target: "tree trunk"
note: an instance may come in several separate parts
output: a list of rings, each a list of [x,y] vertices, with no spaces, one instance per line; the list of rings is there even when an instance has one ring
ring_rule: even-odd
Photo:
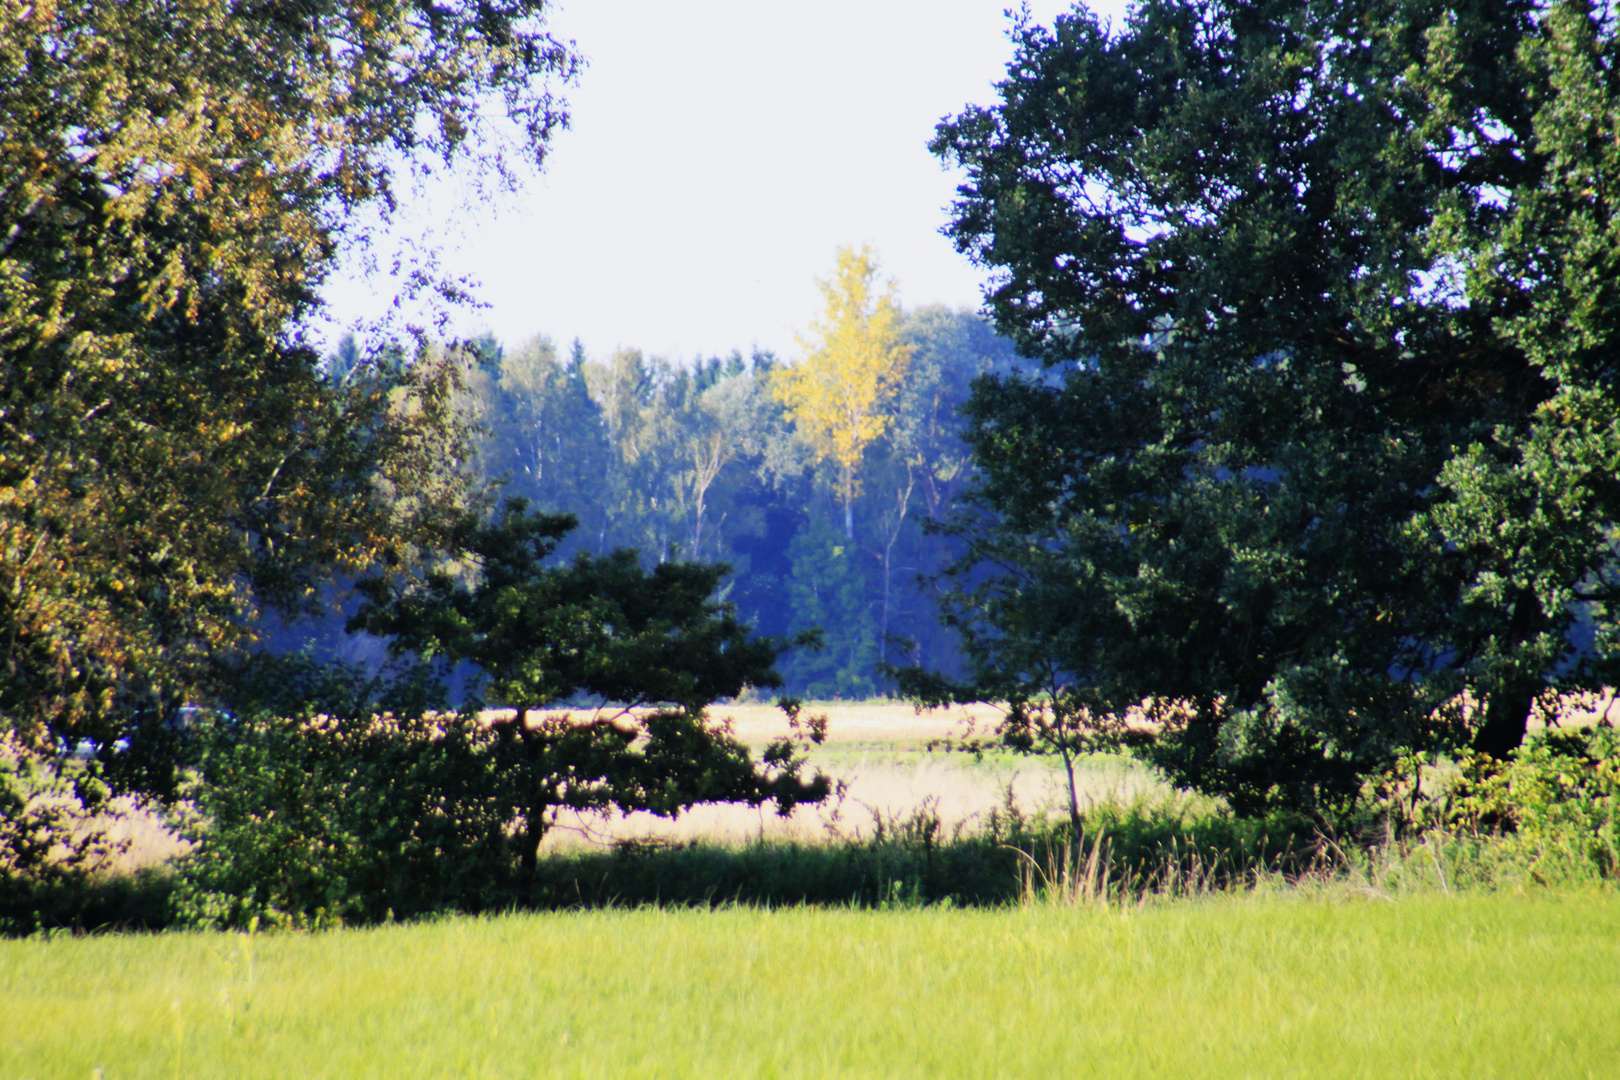
[[[521,859],[521,878],[525,891],[531,892],[537,877],[538,861],[538,850],[543,840],[545,830],[544,805],[531,805],[526,814],[526,822]]]
[[[853,467],[846,463],[841,463],[841,490],[844,512],[844,522],[847,539],[853,539]]]
[[[539,736],[529,731],[527,724],[527,708],[519,708],[514,721],[518,735],[529,761],[532,787],[525,812],[525,825],[520,852],[520,879],[525,893],[532,893],[538,870],[538,851],[545,834],[546,826],[544,814],[549,802],[544,796],[539,758],[544,751]]]
[[[1485,701],[1484,719],[1474,739],[1474,749],[1500,759],[1508,756],[1522,744],[1527,728],[1529,713],[1544,685],[1539,675],[1512,671]],[[1519,589],[1508,626],[1507,645],[1517,646],[1529,640],[1546,622],[1539,599],[1531,589]]]
[[[1069,748],[1065,745],[1059,748],[1066,775],[1067,783],[1068,806],[1074,842],[1078,845],[1083,835],[1083,827],[1078,805],[1074,758]]]
[[[1503,760],[1522,744],[1527,731],[1529,715],[1538,694],[1543,687],[1541,679],[1521,678],[1511,679],[1491,694],[1485,705],[1484,720],[1476,734],[1473,744],[1475,750]]]

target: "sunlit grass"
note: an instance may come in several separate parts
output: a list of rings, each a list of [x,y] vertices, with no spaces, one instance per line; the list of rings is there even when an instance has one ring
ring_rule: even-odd
[[[245,936],[184,934],[0,942],[0,1077],[122,1077],[450,1076],[598,1077],[1391,1076],[1615,1076],[1620,1042],[1620,904],[1610,892],[1362,900],[1336,899],[1260,896],[1151,906],[864,912],[844,910],[607,911],[470,919],[314,935]]]

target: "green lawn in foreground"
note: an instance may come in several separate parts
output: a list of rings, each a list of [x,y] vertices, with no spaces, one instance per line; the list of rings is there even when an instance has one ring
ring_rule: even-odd
[[[185,934],[0,942],[0,1077],[138,1077],[976,1077],[1614,1077],[1620,1074],[1620,902],[1611,894],[1361,900],[1254,898],[1111,910],[1035,908],[981,911],[716,910],[527,915],[308,935],[260,936]]]

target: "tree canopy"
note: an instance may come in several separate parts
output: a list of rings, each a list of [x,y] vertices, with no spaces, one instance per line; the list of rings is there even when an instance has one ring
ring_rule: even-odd
[[[541,1],[241,4],[221,0],[33,3],[0,4],[0,461],[0,716],[38,745],[56,734],[110,743],[138,717],[172,711],[200,682],[209,657],[250,637],[254,609],[307,605],[335,567],[358,568],[428,541],[466,486],[454,467],[468,436],[449,411],[455,372],[384,350],[343,381],[328,378],[301,331],[339,251],[365,242],[369,220],[388,220],[400,182],[413,171],[464,166],[495,182],[518,178],[522,167],[483,137],[495,124],[517,124],[522,158],[538,164],[550,134],[567,119],[551,89],[573,77],[576,56],[545,32]]]
[[[1024,17],[998,101],[940,124],[933,150],[967,170],[949,230],[958,247],[993,273],[988,299],[998,327],[1048,371],[982,380],[966,410],[981,478],[951,610],[978,672],[974,685],[926,692],[992,694],[1046,703],[1093,735],[1144,739],[1176,779],[1227,795],[1238,809],[1343,807],[1399,749],[1472,745],[1502,755],[1518,744],[1538,698],[1614,681],[1614,524],[1620,517],[1615,202],[1620,185],[1615,17],[1607,5],[1506,1],[1442,6],[1416,0],[1149,0],[1112,35],[1082,8],[1044,29]]]

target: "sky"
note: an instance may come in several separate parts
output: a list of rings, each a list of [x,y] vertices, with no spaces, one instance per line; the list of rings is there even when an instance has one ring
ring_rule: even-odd
[[[978,309],[984,276],[939,233],[960,176],[926,151],[936,123],[971,103],[987,105],[1011,55],[1005,0],[563,0],[550,17],[554,35],[574,40],[589,64],[568,96],[571,128],[555,137],[543,172],[518,194],[471,201],[449,185],[430,189],[397,223],[396,235],[410,248],[437,247],[442,270],[474,278],[483,308],[456,314],[447,329],[458,336],[489,331],[511,346],[540,333],[563,345],[577,337],[593,357],[627,346],[680,361],[758,347],[792,360],[800,351],[795,340],[818,314],[821,302],[814,280],[832,273],[837,246],[870,244],[907,309],[931,303]],[[335,325],[379,316],[396,290],[392,282],[345,270],[325,290]],[[1053,0],[1030,0],[1031,14],[1044,24],[1071,5]],[[1098,0],[1092,9],[1118,22],[1125,0]]]

